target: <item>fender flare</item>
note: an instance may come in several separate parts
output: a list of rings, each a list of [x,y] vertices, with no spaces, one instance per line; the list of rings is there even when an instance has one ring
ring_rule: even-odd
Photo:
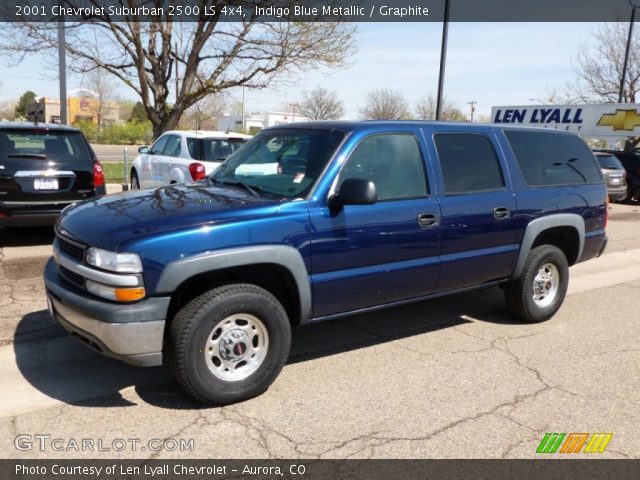
[[[174,166],[171,170],[169,174],[169,180],[168,182],[169,184],[173,182],[178,183],[185,183],[185,177],[184,173],[181,169],[180,167]],[[191,179],[187,180],[191,182]]]
[[[576,264],[582,256],[585,242],[585,227],[584,220],[581,216],[576,214],[563,213],[549,215],[532,220],[527,226],[522,240],[519,254],[512,277],[514,279],[518,278],[522,272],[533,244],[538,235],[546,230],[557,227],[571,227],[575,229],[578,235],[579,243],[578,254],[576,260]]]
[[[262,245],[255,246],[225,249],[203,253],[174,261],[167,265],[160,276],[156,288],[156,294],[171,294],[185,281],[199,274],[236,267],[260,264],[273,264],[284,268],[292,275],[298,291],[301,323],[311,317],[312,302],[311,287],[308,273],[302,257],[297,249],[290,246],[280,245]]]

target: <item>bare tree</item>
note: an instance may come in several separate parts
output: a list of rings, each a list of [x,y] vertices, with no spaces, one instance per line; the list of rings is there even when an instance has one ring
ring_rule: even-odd
[[[82,74],[101,68],[112,74],[137,93],[153,126],[154,136],[175,127],[186,110],[200,100],[235,87],[265,88],[286,75],[290,79],[299,71],[310,68],[342,66],[354,49],[355,24],[335,22],[288,22],[270,23],[260,22],[249,13],[241,23],[221,22],[222,11],[219,7],[214,15],[206,15],[207,7],[211,8],[212,0],[200,0],[192,3],[201,7],[197,22],[174,22],[167,11],[144,22],[139,22],[140,17],[130,16],[116,23],[107,8],[83,22],[67,22],[67,48],[70,70]],[[57,50],[57,23],[13,22],[5,25],[0,33],[0,47],[17,62],[29,54]],[[233,5],[248,7],[273,5],[273,0],[237,0]],[[133,8],[143,5],[161,5],[163,0],[127,0],[127,6]],[[81,0],[65,0],[65,7],[76,7]],[[169,99],[175,88],[175,102],[171,104]],[[86,0],[98,6],[99,0]]]
[[[102,128],[105,124],[107,119],[118,119],[114,112],[117,107],[115,95],[115,88],[107,72],[101,69],[94,69],[84,76],[82,84],[85,89],[89,91],[90,95],[87,95],[87,100],[85,108],[95,120],[98,128]]]
[[[202,129],[212,129],[216,119],[227,110],[230,104],[229,97],[223,93],[216,95],[210,95],[199,100],[185,112],[179,124],[181,128],[188,128],[197,130]]]
[[[380,119],[393,120],[408,119],[412,117],[409,111],[407,102],[403,95],[390,89],[375,89],[367,94],[364,107],[360,109],[360,114],[363,119]]]
[[[416,118],[423,120],[435,120],[436,114],[437,99],[431,94],[426,97],[423,97],[418,100],[416,107]],[[441,120],[445,121],[462,122],[467,122],[468,120],[467,116],[456,106],[444,98],[441,113]]]
[[[341,118],[345,112],[343,102],[338,98],[337,94],[319,86],[309,93],[304,92],[302,100],[298,104],[299,113],[303,116],[311,120],[332,120]]]
[[[558,103],[617,103],[622,79],[622,74],[629,24],[625,22],[604,23],[595,31],[593,44],[584,44],[575,59],[576,65],[577,81],[567,84],[556,93]],[[640,35],[636,29],[630,45],[628,67],[623,92],[623,103],[634,103],[640,100]],[[632,149],[640,143],[640,137],[630,138],[625,143],[625,149]]]

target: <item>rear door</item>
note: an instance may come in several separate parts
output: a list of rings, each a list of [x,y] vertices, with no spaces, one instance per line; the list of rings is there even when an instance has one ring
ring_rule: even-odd
[[[40,129],[0,129],[0,200],[7,202],[55,202],[74,201],[93,195],[94,190],[93,181],[94,160],[88,144],[80,132],[72,131]]]
[[[506,166],[492,137],[483,130],[472,132],[460,132],[451,131],[433,134],[433,143],[440,168],[438,174],[438,187],[442,217],[442,229],[441,272],[437,290],[444,291],[471,286],[506,277],[512,273],[517,251],[516,199],[507,181]]]

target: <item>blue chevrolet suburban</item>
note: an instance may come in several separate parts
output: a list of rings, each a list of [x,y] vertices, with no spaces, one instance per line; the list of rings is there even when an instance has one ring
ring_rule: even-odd
[[[593,154],[579,137],[565,132],[492,125],[376,121],[291,124],[264,130],[232,155],[204,181],[112,195],[82,202],[64,210],[55,228],[54,254],[43,272],[51,313],[69,332],[102,353],[138,365],[167,365],[185,390],[199,401],[221,404],[244,400],[265,391],[282,369],[289,352],[292,326],[477,288],[502,285],[508,310],[526,323],[548,320],[561,306],[568,286],[568,266],[599,256],[606,246],[607,192]]]

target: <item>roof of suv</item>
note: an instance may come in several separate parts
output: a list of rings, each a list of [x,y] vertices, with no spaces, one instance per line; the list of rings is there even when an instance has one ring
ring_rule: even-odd
[[[386,120],[336,121],[331,120],[327,121],[316,121],[282,124],[270,127],[264,130],[293,128],[308,129],[332,129],[349,131],[359,129],[370,127],[396,125],[417,126],[442,126],[453,127],[463,129],[468,128],[483,127],[498,128],[506,130],[519,130],[544,131],[561,134],[573,134],[563,130],[559,130],[548,128],[520,125],[485,123],[453,122],[448,122],[428,120]]]
[[[14,129],[12,130],[20,129],[31,130],[35,129],[63,131],[76,132],[80,131],[79,129],[65,125],[48,123],[22,122],[0,122],[0,129]]]

